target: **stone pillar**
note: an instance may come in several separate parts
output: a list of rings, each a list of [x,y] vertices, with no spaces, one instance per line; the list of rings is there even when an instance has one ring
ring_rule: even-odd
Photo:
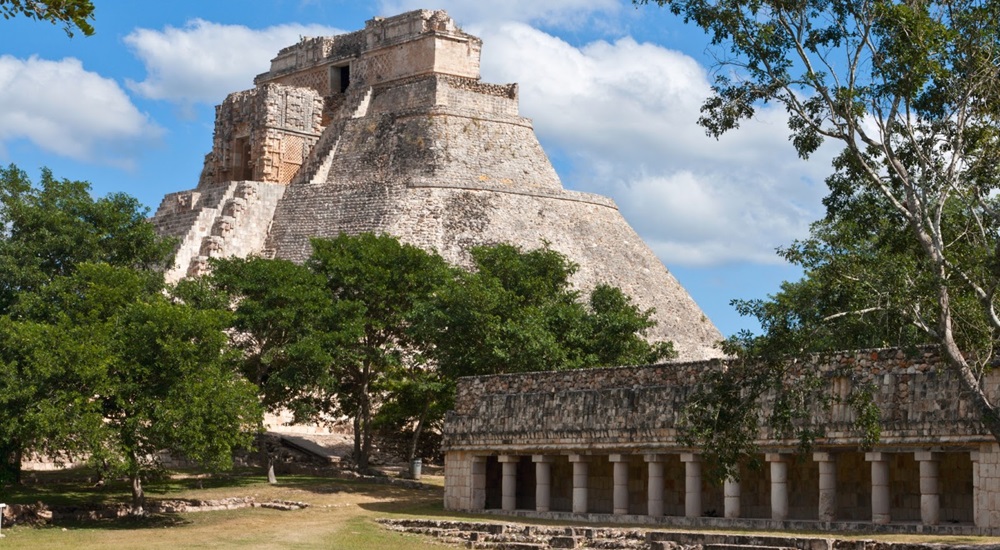
[[[664,493],[664,463],[665,456],[658,454],[647,454],[643,457],[647,463],[648,472],[647,477],[647,515],[656,517],[664,515],[664,503],[663,499]]]
[[[585,455],[569,455],[569,460],[572,464],[573,468],[572,513],[588,513],[588,497],[589,457]]]
[[[919,482],[921,497],[921,520],[924,525],[937,525],[940,521],[940,501],[939,474],[941,453],[933,452],[915,452],[915,458],[919,463]]]
[[[784,455],[776,453],[769,453],[764,456],[770,465],[771,483],[770,487],[771,491],[771,518],[774,520],[785,520],[788,516],[788,463]]]
[[[516,475],[517,467],[520,457],[513,455],[499,455],[498,460],[502,466],[502,510],[507,511],[514,511],[516,508],[516,496],[517,482]]]
[[[613,466],[613,514],[618,515],[628,515],[629,509],[628,473],[629,459],[630,455],[624,454],[610,454],[609,459]]]
[[[824,452],[814,452],[813,459],[818,463],[819,475],[819,487],[818,520],[830,522],[836,520],[837,500],[837,472],[835,454]]]
[[[980,475],[981,469],[980,464],[981,456],[980,451],[971,451],[970,455],[973,473],[973,507],[974,525],[978,527],[983,527],[982,505],[982,487],[980,479]]]
[[[483,456],[475,456],[471,458],[472,495],[471,508],[474,510],[481,510],[485,509],[486,503],[486,471],[487,457]]]
[[[741,514],[741,488],[739,480],[726,479],[724,483],[724,516],[727,518],[739,518]]]
[[[535,464],[536,489],[535,493],[536,507],[536,511],[541,512],[546,512],[550,511],[551,501],[551,464],[554,460],[554,457],[550,455],[535,455],[531,458]]]
[[[689,453],[685,453],[681,455],[681,460],[685,465],[685,517],[700,517],[702,514],[702,489],[701,466],[701,459],[700,455]]]
[[[871,474],[872,522],[876,524],[889,524],[890,518],[889,454],[880,452],[870,452],[865,454],[865,459],[871,463]]]

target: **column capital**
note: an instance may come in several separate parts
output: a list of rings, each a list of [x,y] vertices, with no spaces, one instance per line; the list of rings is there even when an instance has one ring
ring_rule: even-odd
[[[701,455],[693,453],[681,453],[680,456],[681,461],[687,463],[698,463],[702,461]]]
[[[915,460],[919,462],[930,461],[937,461],[941,460],[943,454],[942,452],[928,451],[918,451],[914,452],[914,456]]]
[[[831,452],[815,452],[812,454],[814,462],[835,462],[835,454]]]
[[[498,455],[498,462],[503,463],[514,463],[519,462],[521,457],[518,455]]]
[[[661,463],[666,461],[667,455],[663,454],[653,453],[648,453],[643,455],[645,462],[650,463]]]
[[[880,462],[889,460],[889,453],[883,452],[865,452],[865,460],[869,462]]]
[[[532,462],[537,463],[552,463],[555,459],[555,455],[532,455]]]
[[[574,463],[585,463],[589,462],[591,457],[589,455],[581,454],[569,454],[568,456],[569,462]]]
[[[765,462],[786,462],[789,457],[788,453],[765,453]]]
[[[609,454],[608,457],[609,462],[615,463],[624,462],[628,462],[631,455],[619,453],[614,454]]]
[[[474,463],[486,463],[489,457],[485,455],[473,455],[470,460]]]

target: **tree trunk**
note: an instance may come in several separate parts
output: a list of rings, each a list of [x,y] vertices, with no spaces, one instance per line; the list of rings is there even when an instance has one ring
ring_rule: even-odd
[[[273,456],[268,452],[267,461],[267,478],[269,484],[276,484],[277,482],[275,471],[274,463],[275,461]]]
[[[950,305],[950,298],[947,287],[940,282],[938,299],[940,310],[939,328],[941,349],[948,363],[958,376],[961,384],[968,392],[975,408],[979,413],[979,419],[996,441],[1000,442],[1000,412],[989,400],[976,376],[954,338],[952,327]]]
[[[357,411],[353,419],[354,445],[353,455],[356,469],[360,470],[360,463],[362,452],[360,411]]]
[[[418,447],[419,439],[422,433],[429,410],[429,402],[424,408],[419,419],[410,443],[406,462],[411,463],[416,457]]]
[[[136,516],[143,516],[146,514],[144,508],[144,490],[143,490],[141,477],[138,469],[133,469],[130,475],[132,490],[132,508],[129,515]]]

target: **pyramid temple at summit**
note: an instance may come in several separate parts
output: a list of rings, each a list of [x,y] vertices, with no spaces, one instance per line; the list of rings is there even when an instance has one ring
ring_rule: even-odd
[[[722,356],[715,344],[723,337],[697,304],[623,218],[613,201],[600,195],[565,190],[534,133],[531,121],[518,114],[518,85],[482,83],[479,68],[482,40],[462,31],[445,12],[421,10],[368,21],[363,30],[332,37],[305,38],[277,53],[267,72],[257,76],[252,89],[231,94],[217,107],[213,145],[196,188],[166,195],[152,220],[161,233],[180,239],[175,265],[166,275],[172,281],[206,272],[209,257],[257,255],[303,262],[311,253],[309,238],[368,232],[392,234],[404,242],[437,252],[455,265],[470,266],[469,247],[507,242],[529,250],[547,244],[580,266],[572,283],[583,291],[603,282],[623,289],[641,308],[655,308],[658,326],[649,333],[650,340],[672,340],[682,362]]]

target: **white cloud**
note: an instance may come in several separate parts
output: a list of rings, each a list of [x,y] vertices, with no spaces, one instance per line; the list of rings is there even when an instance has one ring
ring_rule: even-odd
[[[157,141],[163,131],[132,104],[128,96],[115,81],[84,69],[80,60],[74,58],[52,61],[33,56],[25,60],[3,54],[0,60],[0,143],[16,139],[27,139],[43,150],[67,157],[123,167],[131,167],[135,156],[145,147]]]
[[[490,23],[502,21],[512,21],[531,22],[566,28],[580,25],[595,15],[608,15],[618,13],[622,7],[622,2],[617,0],[505,0],[492,2],[481,0],[439,0],[436,6],[447,11],[461,25],[472,23]],[[386,15],[394,15],[406,11],[428,7],[424,0],[379,0],[380,12]]]
[[[194,18],[179,29],[168,25],[163,30],[137,29],[123,39],[145,66],[148,75],[142,82],[128,81],[129,88],[147,98],[172,101],[183,104],[202,103],[213,104],[220,103],[228,93],[251,88],[255,76],[268,70],[270,61],[280,49],[296,43],[302,36],[322,36],[338,34],[344,31],[319,25],[286,24],[258,30],[238,25],[225,25]]]
[[[820,216],[820,198],[826,190],[821,181],[828,172],[831,148],[824,148],[808,162],[800,160],[789,142],[784,110],[772,108],[761,109],[755,118],[717,141],[707,137],[697,122],[703,100],[711,93],[707,71],[688,55],[652,44],[641,44],[628,37],[613,42],[597,41],[579,48],[522,23],[468,29],[484,39],[482,70],[484,79],[491,82],[520,82],[521,113],[534,119],[534,127],[545,145],[572,160],[570,172],[563,171],[565,186],[608,195],[615,199],[627,219],[668,265],[715,265],[730,262],[778,263],[773,250],[807,234],[809,223]]]

